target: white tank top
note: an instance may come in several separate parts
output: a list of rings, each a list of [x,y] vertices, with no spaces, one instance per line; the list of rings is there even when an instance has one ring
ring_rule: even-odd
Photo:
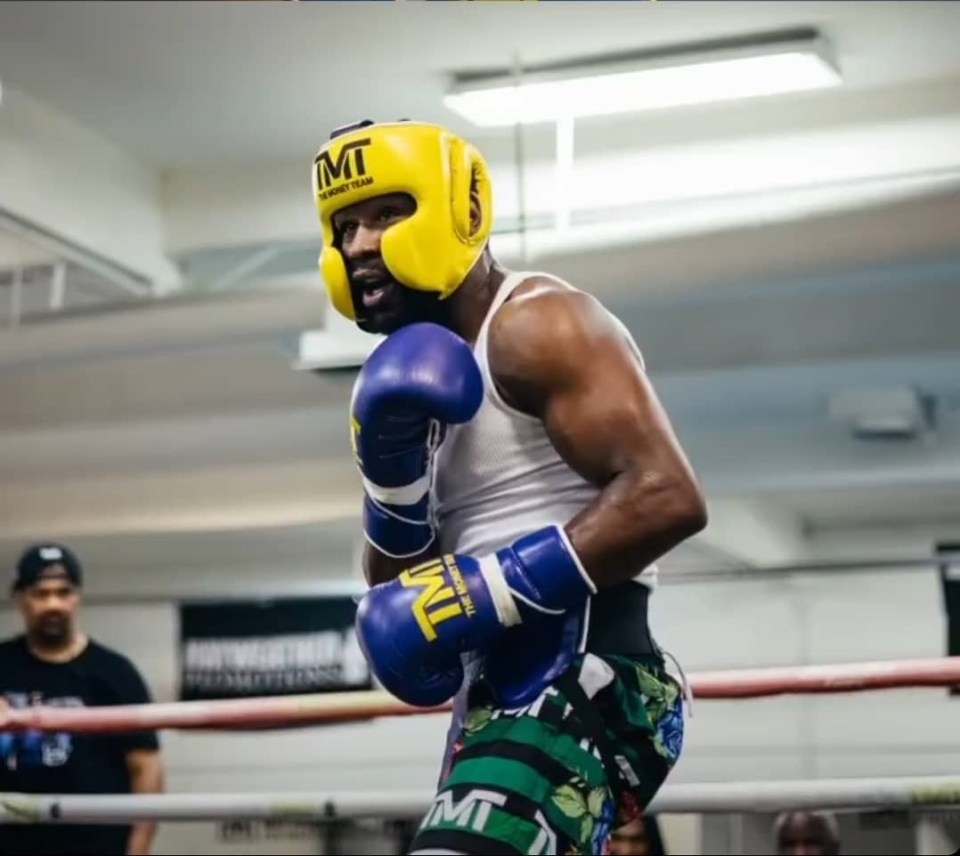
[[[511,543],[521,536],[551,524],[564,525],[596,497],[600,490],[571,469],[554,449],[541,420],[511,408],[496,391],[488,363],[487,338],[490,322],[501,305],[522,282],[538,273],[515,272],[508,275],[496,293],[482,325],[473,350],[483,378],[485,396],[478,412],[469,423],[447,427],[446,435],[437,452],[434,469],[434,505],[439,525],[439,545],[444,552],[459,552],[481,556]],[[652,589],[656,588],[657,568],[653,565],[639,570],[634,579]],[[614,319],[632,343],[631,335],[618,320]],[[643,358],[634,344],[639,360]]]

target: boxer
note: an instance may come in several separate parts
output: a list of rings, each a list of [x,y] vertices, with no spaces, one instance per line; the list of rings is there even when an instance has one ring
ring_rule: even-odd
[[[456,699],[439,790],[411,845],[411,854],[600,853],[607,849],[611,826],[627,823],[647,805],[679,758],[683,731],[682,694],[649,630],[647,608],[657,582],[656,560],[706,526],[706,506],[697,480],[645,371],[643,356],[624,325],[591,295],[547,273],[507,270],[491,253],[492,189],[487,165],[477,149],[444,127],[410,121],[377,123],[367,120],[336,130],[314,159],[313,186],[323,238],[319,266],[333,307],[365,331],[383,336],[358,373],[350,403],[350,438],[363,489],[364,570],[369,587],[357,610],[357,629],[363,652],[382,687],[407,704],[428,707]]]

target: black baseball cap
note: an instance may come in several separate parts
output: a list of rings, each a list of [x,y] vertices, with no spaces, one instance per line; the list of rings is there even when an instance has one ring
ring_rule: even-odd
[[[78,588],[82,583],[82,566],[76,555],[68,548],[62,545],[53,543],[31,545],[21,556],[17,564],[13,588],[18,590],[28,587],[45,578],[65,578]],[[62,570],[53,570],[58,565]]]

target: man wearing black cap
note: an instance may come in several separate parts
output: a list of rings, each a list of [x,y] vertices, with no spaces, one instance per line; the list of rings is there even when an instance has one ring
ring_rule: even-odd
[[[152,701],[145,681],[129,659],[89,638],[78,626],[77,617],[82,581],[82,566],[74,553],[63,545],[48,543],[29,547],[18,561],[12,590],[26,627],[24,633],[0,643],[0,702],[15,707],[42,705],[70,707],[146,703]],[[158,793],[164,788],[158,738],[154,732],[101,735],[29,732],[0,734],[0,791],[39,793]],[[147,823],[132,825],[0,825],[0,856],[29,853],[38,856],[139,856],[150,852],[156,824]]]

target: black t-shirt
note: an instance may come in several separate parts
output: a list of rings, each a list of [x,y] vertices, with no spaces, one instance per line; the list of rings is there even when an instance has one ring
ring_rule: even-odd
[[[155,732],[119,733],[115,735],[23,732],[0,733],[0,791],[57,794],[130,793],[130,779],[126,764],[126,752],[137,749],[158,750],[159,742]],[[0,692],[12,707],[39,705],[74,707],[149,703],[152,699],[145,682],[130,659],[91,640],[83,651],[71,661],[54,664],[35,657],[29,650],[23,636],[0,643]],[[58,824],[0,825],[0,854],[43,856],[107,856],[126,853],[130,825],[72,825]]]

